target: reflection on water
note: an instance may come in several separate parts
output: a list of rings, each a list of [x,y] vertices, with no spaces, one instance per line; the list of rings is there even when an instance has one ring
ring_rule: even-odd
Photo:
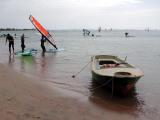
[[[45,52],[43,52],[42,51],[41,56],[45,58]]]
[[[113,97],[111,91],[110,91],[104,86],[98,87],[101,85],[93,81],[91,83],[90,89],[89,87],[91,93],[90,98],[89,96],[91,102],[99,106],[112,111],[120,113],[125,113],[130,114],[136,116],[138,116],[138,113],[142,111],[142,108],[145,103],[143,99],[138,97],[138,94],[136,92],[136,87],[129,96],[125,96],[115,95],[114,93]]]
[[[10,66],[13,62],[14,64],[14,54],[12,55],[13,54],[9,54],[9,58],[8,63]]]
[[[16,65],[12,66],[17,69],[23,73],[30,75],[34,77],[45,79],[49,76],[50,76],[50,70],[51,72],[50,67],[51,69],[54,61],[54,59],[53,61],[55,54],[56,53],[51,54],[47,54],[39,52],[39,53],[33,56],[16,56],[16,62],[14,64]],[[15,61],[11,59],[10,61]]]
[[[36,64],[35,64],[37,62],[35,61],[35,57],[34,56],[19,56],[19,60],[20,60],[20,66],[21,68],[20,68],[22,72],[27,72],[28,71],[28,68],[29,70],[32,70],[33,72],[34,66],[36,66]],[[30,69],[29,69],[30,68]]]

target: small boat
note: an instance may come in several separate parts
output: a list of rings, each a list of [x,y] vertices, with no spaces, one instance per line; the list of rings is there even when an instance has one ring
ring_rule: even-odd
[[[121,94],[126,95],[133,89],[135,85],[138,80],[139,79],[144,75],[142,71],[140,69],[136,68],[133,66],[129,64],[124,60],[122,60],[116,56],[110,55],[96,55],[91,58],[92,79],[96,82],[102,84],[100,85],[105,86],[110,89],[111,89],[115,92],[117,92]]]

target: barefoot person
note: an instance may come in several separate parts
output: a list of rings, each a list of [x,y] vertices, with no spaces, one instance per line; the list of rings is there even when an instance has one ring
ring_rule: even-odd
[[[8,40],[9,44],[9,52],[11,55],[11,46],[14,54],[14,40],[13,36],[12,36],[9,34],[7,34],[6,39],[6,43],[4,44],[6,44]]]

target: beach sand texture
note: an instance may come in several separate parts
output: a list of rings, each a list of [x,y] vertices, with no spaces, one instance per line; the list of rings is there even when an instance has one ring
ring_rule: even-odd
[[[85,119],[89,120],[105,119],[111,117],[111,115],[113,119],[114,114],[110,112],[105,112],[92,104],[80,100],[77,96],[75,97],[68,96],[64,94],[53,88],[48,87],[44,82],[36,81],[32,80],[32,78],[27,77],[16,72],[10,69],[2,64],[0,64],[0,107],[0,115],[2,120],[85,120]],[[128,118],[125,114],[124,118]],[[123,114],[122,117],[123,118]]]

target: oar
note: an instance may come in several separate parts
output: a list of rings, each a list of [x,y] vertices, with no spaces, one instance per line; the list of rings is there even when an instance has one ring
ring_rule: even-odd
[[[74,78],[81,72],[86,68],[91,61],[90,61],[81,69],[79,69],[81,70],[74,75],[72,75],[72,78]]]

